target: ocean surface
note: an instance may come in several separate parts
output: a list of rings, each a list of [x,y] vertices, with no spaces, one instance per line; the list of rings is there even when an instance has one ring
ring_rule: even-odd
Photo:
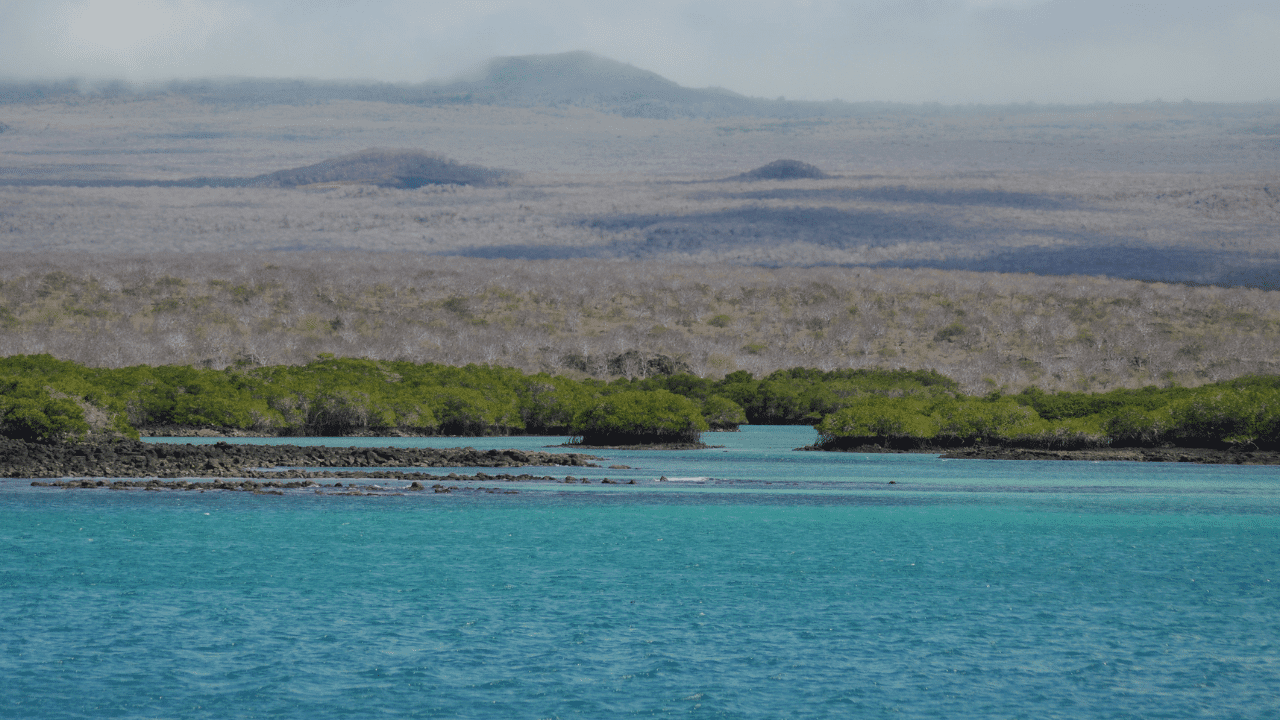
[[[697,451],[597,451],[605,468],[533,468],[532,473],[588,478],[592,483],[453,483],[459,491],[356,497],[292,490],[281,497],[235,492],[67,490],[0,480],[0,718],[646,718],[1280,718],[1280,468],[1072,462],[945,461],[932,456],[793,452],[815,438],[809,428],[750,427],[705,437],[722,448]],[[540,448],[564,438],[312,439],[334,445],[408,445]],[[467,491],[478,484],[518,493]],[[636,484],[602,485],[603,477]]]

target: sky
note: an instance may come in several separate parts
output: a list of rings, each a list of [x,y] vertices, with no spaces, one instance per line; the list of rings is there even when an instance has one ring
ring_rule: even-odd
[[[450,79],[475,70],[491,57],[585,50],[655,72],[688,87],[721,87],[755,97],[821,100],[965,103],[1064,103],[1170,101],[1239,102],[1280,101],[1280,1],[1267,0],[795,0],[791,2],[651,0],[627,3],[586,0],[455,0],[451,2],[393,0],[0,0],[0,78],[115,80],[143,82],[214,77],[265,77],[418,82]]]

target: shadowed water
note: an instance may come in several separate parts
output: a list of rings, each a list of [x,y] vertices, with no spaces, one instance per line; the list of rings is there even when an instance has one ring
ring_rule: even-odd
[[[1275,469],[1145,464],[942,461],[930,456],[797,453],[789,449],[812,439],[809,429],[753,428],[743,433],[708,435],[720,449],[673,453],[599,451],[621,469],[547,468],[534,473],[636,479],[637,485],[516,483],[517,495],[415,493],[376,497],[51,489],[0,480],[0,717],[628,717],[632,716],[809,717],[1265,718],[1280,704],[1280,482]],[[479,448],[546,445],[548,438],[464,439]],[[459,444],[458,439],[361,439],[358,444]]]

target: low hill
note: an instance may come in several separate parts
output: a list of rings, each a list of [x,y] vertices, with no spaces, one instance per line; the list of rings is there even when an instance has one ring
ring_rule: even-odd
[[[831,177],[814,165],[791,159],[780,159],[733,177],[728,180],[746,181],[773,180],[814,179],[824,179]]]
[[[450,84],[441,89],[444,94],[486,104],[529,106],[573,105],[613,111],[629,117],[663,118],[681,116],[755,115],[772,102],[750,98],[719,88],[696,89],[684,87],[655,73],[585,52],[572,52],[563,54],[504,57],[491,60],[481,78]]]
[[[298,168],[281,170],[252,177],[199,177],[176,180],[93,178],[0,178],[0,186],[112,187],[215,188],[289,188],[332,185],[372,185],[385,188],[410,189],[431,185],[491,186],[504,184],[516,174],[510,171],[460,163],[438,154],[409,149],[369,149]]]
[[[426,185],[472,185],[485,186],[503,183],[509,176],[508,172],[479,166],[463,164],[436,154],[413,150],[394,150],[370,149],[307,166],[270,173],[248,180],[245,185],[255,187],[295,187],[323,184],[364,184],[395,188],[417,188]]]

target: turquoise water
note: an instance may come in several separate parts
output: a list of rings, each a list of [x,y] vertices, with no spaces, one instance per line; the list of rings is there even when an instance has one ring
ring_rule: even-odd
[[[541,717],[1274,718],[1280,713],[1280,472],[1269,468],[1103,463],[944,461],[930,456],[799,453],[789,450],[813,439],[807,428],[755,428],[708,438],[721,449],[687,452],[600,452],[619,469],[548,468],[536,473],[636,480],[636,485],[515,484],[516,495],[465,493],[364,497],[53,489],[0,480],[0,718]],[[328,440],[335,444],[425,444],[536,448],[552,438]]]

